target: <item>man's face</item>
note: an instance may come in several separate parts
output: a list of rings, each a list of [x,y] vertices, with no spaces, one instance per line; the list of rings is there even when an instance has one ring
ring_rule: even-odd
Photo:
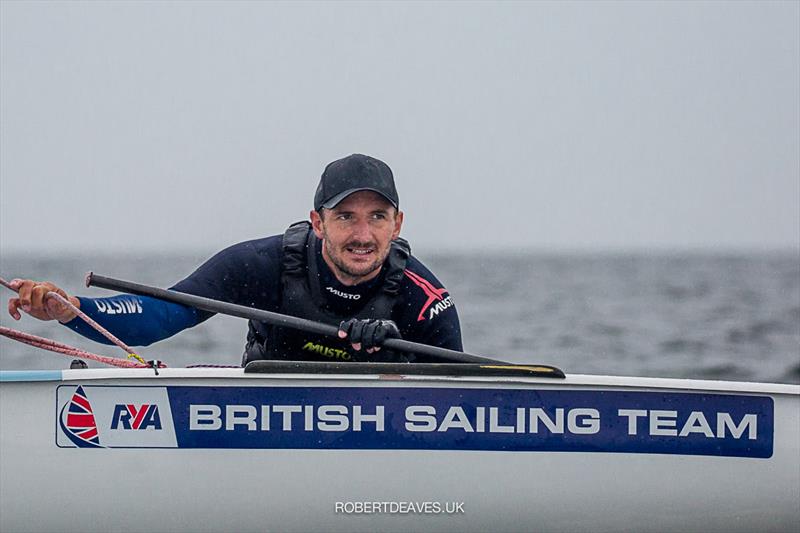
[[[343,200],[333,209],[325,209],[322,216],[314,210],[310,214],[315,235],[323,241],[323,257],[338,279],[346,285],[354,285],[373,278],[377,275],[390,250],[391,241],[399,236],[403,219],[403,213],[396,210],[382,195],[369,191],[360,191],[349,196]]]

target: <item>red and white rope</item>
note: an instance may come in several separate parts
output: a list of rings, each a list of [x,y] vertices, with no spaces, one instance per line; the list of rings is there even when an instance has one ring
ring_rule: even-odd
[[[54,298],[60,303],[66,306],[93,328],[118,347],[125,351],[126,355],[136,355],[133,349],[128,346],[91,318],[74,305],[68,300],[54,291],[50,291],[45,295],[49,298]],[[13,291],[17,292],[9,282],[0,277],[0,284]]]
[[[129,360],[99,355],[52,340],[30,334],[10,328],[0,326],[0,334],[17,341],[26,344],[42,349],[69,356],[83,358],[118,367],[129,368],[149,368],[149,365]]]
[[[154,368],[154,366],[161,368],[166,367],[160,362],[148,364],[128,346],[62,296],[54,291],[49,291],[45,296],[54,299],[70,308],[79,317],[114,344],[124,350],[127,356],[135,358],[138,362],[95,354],[49,339],[33,335],[17,330],[0,326],[0,334],[26,344],[65,355],[76,357],[81,357],[114,366],[129,368]],[[0,276],[0,284],[12,291],[19,292],[8,282]]]

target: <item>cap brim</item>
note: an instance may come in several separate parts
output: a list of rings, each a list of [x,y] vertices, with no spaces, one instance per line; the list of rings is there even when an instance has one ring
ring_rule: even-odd
[[[388,201],[392,206],[396,208],[398,207],[396,202],[389,198],[383,193],[373,188],[364,187],[362,188],[358,188],[350,189],[336,195],[323,203],[319,208],[331,209],[335,208],[340,202],[350,195],[362,191],[371,191],[380,195]]]

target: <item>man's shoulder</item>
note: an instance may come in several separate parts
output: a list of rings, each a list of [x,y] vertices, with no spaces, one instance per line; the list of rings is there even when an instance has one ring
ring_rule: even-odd
[[[448,290],[440,280],[434,275],[432,271],[417,259],[412,256],[408,261],[404,273],[403,292],[409,304],[409,309],[413,309],[416,316],[416,320],[420,322],[434,318],[441,312],[452,307],[453,303]]]
[[[412,255],[407,262],[401,291],[405,300],[400,308],[399,323],[405,339],[461,351],[462,347],[459,318],[454,303],[448,290],[430,269]]]
[[[249,255],[270,255],[281,251],[283,234],[280,235],[274,235],[266,237],[244,241],[229,246],[218,253],[217,255],[232,255],[236,256]]]
[[[408,259],[404,273],[405,283],[409,288],[413,286],[436,289],[442,289],[443,285],[430,269],[426,266],[417,258],[412,255]]]
[[[270,265],[275,264],[278,269],[281,255],[281,235],[262,238],[245,241],[234,244],[218,252],[206,261],[185,280],[177,285],[182,286],[188,282],[197,282],[201,280],[207,283],[219,284],[223,280],[230,280],[239,276],[254,272],[264,273],[271,270]]]
[[[175,290],[238,303],[245,300],[250,304],[252,289],[276,283],[280,276],[281,235],[267,237],[240,242],[223,249],[205,262],[186,278],[174,286]]]

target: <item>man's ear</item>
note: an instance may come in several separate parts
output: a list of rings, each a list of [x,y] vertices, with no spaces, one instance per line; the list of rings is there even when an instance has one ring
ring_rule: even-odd
[[[323,223],[322,216],[315,209],[310,212],[310,218],[313,230],[317,238],[322,239],[323,237]]]
[[[395,220],[395,227],[392,236],[392,240],[397,239],[400,234],[402,225],[404,218],[404,214],[402,211],[398,211]]]

